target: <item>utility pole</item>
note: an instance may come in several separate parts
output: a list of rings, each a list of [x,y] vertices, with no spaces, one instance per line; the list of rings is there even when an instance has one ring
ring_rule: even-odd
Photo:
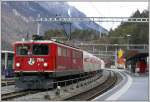
[[[72,39],[71,38],[71,27],[72,23],[70,21],[70,34],[68,36],[68,40]]]
[[[40,35],[40,21],[37,21],[37,35]],[[38,14],[38,18],[40,18],[40,14]]]
[[[99,38],[101,38],[101,34],[100,23],[102,22],[99,22]]]
[[[37,35],[40,35],[40,24],[41,23],[37,22]]]
[[[116,47],[115,54],[115,66],[117,69],[117,62],[118,58],[117,53],[117,49]]]
[[[114,44],[116,48],[115,49],[115,66],[117,69],[117,64],[118,56],[117,54],[118,50],[118,46],[117,48],[118,44]]]
[[[105,48],[106,50],[105,54],[107,54],[108,46],[106,44]]]

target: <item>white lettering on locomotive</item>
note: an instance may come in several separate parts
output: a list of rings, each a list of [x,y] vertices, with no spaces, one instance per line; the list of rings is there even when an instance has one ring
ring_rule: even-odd
[[[44,58],[37,58],[37,62],[44,62]]]

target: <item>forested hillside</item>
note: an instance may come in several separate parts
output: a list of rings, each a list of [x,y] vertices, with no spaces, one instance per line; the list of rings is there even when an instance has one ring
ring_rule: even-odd
[[[69,39],[70,41],[73,40],[82,41],[86,41],[99,40],[99,32],[95,30],[89,29],[83,29],[85,30],[77,29],[75,30],[70,33],[65,33],[67,32],[63,29],[59,30],[53,30],[49,29],[51,30],[46,31],[44,35],[44,38],[47,39],[55,38],[55,37],[59,39],[60,38],[65,38],[63,40]],[[106,34],[105,33],[101,33],[101,34],[106,36]]]
[[[125,37],[121,40],[122,39],[113,39],[112,38],[111,43],[116,43],[120,44],[123,43],[138,44],[148,44],[149,38],[148,40],[149,36],[149,24],[147,23],[129,23],[125,22],[127,23],[122,22],[120,26],[117,26],[119,27],[115,29],[110,31],[109,34],[110,38],[111,36],[115,37],[113,36],[118,37]],[[130,17],[149,17],[149,12],[148,10],[144,10],[144,11],[140,13],[140,11],[138,10]],[[127,35],[132,35],[129,37],[127,37]],[[128,41],[130,42],[127,42]]]

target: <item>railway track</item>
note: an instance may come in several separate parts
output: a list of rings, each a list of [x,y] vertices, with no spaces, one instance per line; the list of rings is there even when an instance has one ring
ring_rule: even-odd
[[[20,90],[16,91],[10,92],[3,94],[1,94],[1,99],[4,100],[11,100],[15,98],[16,98],[30,94],[34,94],[40,92],[44,92],[45,91],[46,92],[48,90]],[[51,90],[53,89],[48,89]]]
[[[7,101],[5,100],[10,100],[14,98],[20,97],[25,95],[32,94],[39,92],[40,91],[32,90],[24,90],[20,91],[14,92],[3,94],[1,94],[1,100],[5,101],[3,100]]]
[[[6,81],[2,80],[1,85],[2,86],[14,85],[15,83],[15,81],[13,80]]]
[[[70,97],[64,100],[74,101],[83,100],[85,101],[86,100],[91,100],[97,96],[98,96],[103,93],[110,89],[111,88],[117,83],[119,79],[117,74],[111,71],[110,70],[110,74],[108,76],[107,80],[101,84],[95,87],[94,88],[87,91],[74,96]],[[4,100],[12,100],[16,98],[20,98],[19,97],[31,94],[34,94],[39,92],[43,92],[44,91],[34,90],[21,90],[17,92],[13,92],[4,94],[1,95],[1,99]]]
[[[107,80],[103,83],[95,87],[94,88],[87,91],[71,97],[64,100],[73,101],[88,101],[93,99],[98,96],[102,94],[113,87],[115,84],[116,86],[117,80],[118,75],[114,72],[111,71],[111,72]]]

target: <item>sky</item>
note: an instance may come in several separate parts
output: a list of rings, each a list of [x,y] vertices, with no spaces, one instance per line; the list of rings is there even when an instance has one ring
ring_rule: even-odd
[[[75,7],[82,12],[88,16],[86,17],[129,17],[138,9],[139,9],[141,13],[144,9],[148,9],[148,2],[68,2],[70,6],[71,5]],[[115,22],[100,22],[99,24],[108,30],[110,30],[110,28],[114,29],[115,28],[121,23],[117,22],[119,23]]]

